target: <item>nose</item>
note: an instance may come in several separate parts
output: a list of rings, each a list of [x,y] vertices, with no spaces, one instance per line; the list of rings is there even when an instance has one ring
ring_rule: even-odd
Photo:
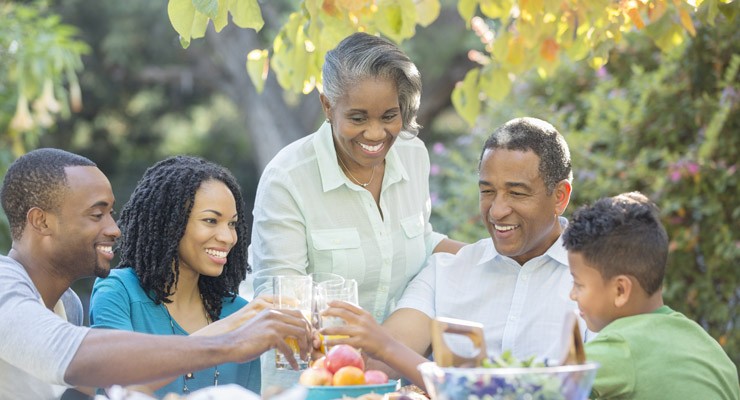
[[[577,301],[577,297],[575,291],[575,285],[573,285],[570,291],[569,296],[572,301]]]
[[[511,208],[502,196],[496,196],[491,203],[489,210],[489,214],[491,218],[495,221],[500,220],[507,216],[511,212]]]
[[[373,121],[368,128],[364,133],[364,138],[370,141],[379,142],[385,139],[387,134],[383,123],[379,121]]]
[[[219,242],[230,244],[234,244],[237,240],[237,234],[235,230],[227,223],[221,224],[217,230],[216,235],[216,240],[221,241]]]
[[[104,230],[104,234],[109,237],[113,239],[117,239],[121,236],[121,232],[120,229],[112,216],[109,216],[109,221]]]

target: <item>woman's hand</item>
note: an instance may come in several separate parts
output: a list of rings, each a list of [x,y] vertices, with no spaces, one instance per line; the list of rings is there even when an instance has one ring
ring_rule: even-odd
[[[320,333],[325,336],[348,336],[339,338],[325,339],[326,346],[332,346],[340,344],[347,344],[377,359],[384,359],[382,352],[388,348],[388,344],[395,340],[386,329],[377,323],[370,313],[352,304],[341,301],[333,301],[329,303],[329,308],[322,312],[322,316],[327,316],[338,317],[344,320],[347,324],[343,326],[328,327],[320,330]]]

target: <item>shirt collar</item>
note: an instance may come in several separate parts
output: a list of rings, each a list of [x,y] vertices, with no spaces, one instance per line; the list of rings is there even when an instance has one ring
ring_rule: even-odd
[[[554,260],[560,264],[567,267],[568,263],[567,252],[563,245],[561,234],[557,239],[543,255],[548,257]],[[491,238],[491,242],[490,246],[487,246],[478,264],[481,265],[491,261],[497,257],[508,258],[508,257],[502,255],[497,252]],[[563,217],[559,217],[559,222],[563,231],[568,225],[568,220]]]
[[[349,185],[346,177],[340,167],[337,161],[337,154],[334,145],[333,136],[330,123],[324,122],[315,134],[314,146],[321,178],[323,191],[327,192],[344,185],[354,189],[355,187]],[[383,183],[384,187],[401,180],[409,180],[409,176],[400,158],[396,149],[397,142],[389,150],[385,158],[386,163]]]

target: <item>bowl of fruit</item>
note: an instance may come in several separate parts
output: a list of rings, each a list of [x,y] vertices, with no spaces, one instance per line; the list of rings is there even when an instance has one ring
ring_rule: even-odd
[[[298,383],[307,388],[307,395],[306,400],[323,400],[340,399],[349,397],[354,398],[373,393],[382,395],[396,391],[399,385],[397,380],[389,380],[387,375],[383,372],[378,370],[365,370],[364,361],[359,351],[348,345],[336,345],[331,348],[325,356],[318,359],[307,369],[302,372]]]
[[[423,363],[418,368],[421,373],[428,392],[433,400],[453,400],[460,399],[475,400],[479,399],[494,400],[517,399],[566,400],[584,400],[588,398],[599,365],[594,363],[554,366],[549,367],[528,361],[518,362],[506,352],[503,356],[484,360],[482,367],[470,368],[440,367],[433,362]]]

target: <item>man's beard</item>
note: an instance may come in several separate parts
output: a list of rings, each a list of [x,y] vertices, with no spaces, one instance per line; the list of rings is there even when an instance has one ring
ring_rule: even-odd
[[[101,278],[105,278],[109,276],[110,271],[110,267],[108,268],[104,268],[99,265],[96,262],[95,267],[93,272],[94,276]]]

